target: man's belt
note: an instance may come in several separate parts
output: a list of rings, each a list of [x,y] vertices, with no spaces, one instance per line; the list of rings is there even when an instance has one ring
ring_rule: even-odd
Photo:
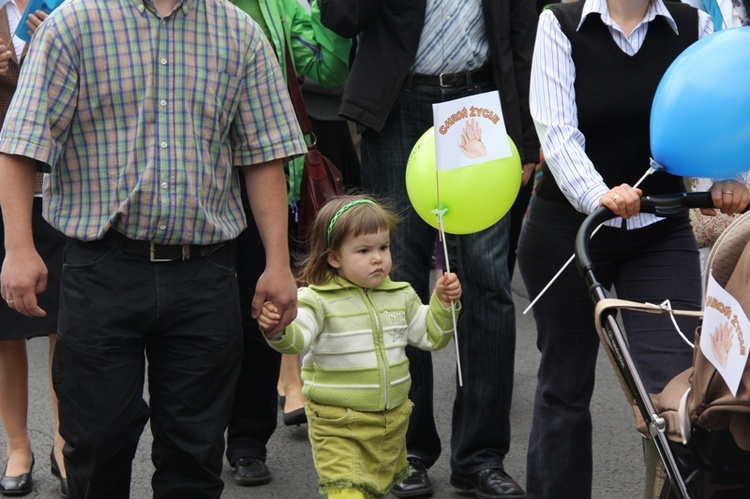
[[[456,73],[441,73],[437,75],[428,75],[416,73],[411,75],[411,85],[414,86],[418,85],[445,88],[459,88],[486,81],[491,78],[491,66],[487,64],[481,68],[471,71]]]
[[[182,261],[198,258],[205,258],[226,244],[224,243],[219,243],[208,245],[193,245],[189,244],[179,245],[170,245],[156,244],[150,241],[140,240],[133,240],[114,230],[109,230],[102,239],[90,242],[93,243],[100,243],[112,247],[130,255],[138,256],[153,262]]]

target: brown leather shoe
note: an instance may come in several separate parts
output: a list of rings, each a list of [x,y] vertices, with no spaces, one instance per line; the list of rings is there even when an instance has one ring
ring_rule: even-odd
[[[461,492],[474,492],[479,499],[490,499],[503,498],[526,499],[526,492],[506,473],[500,469],[490,468],[470,474],[463,474],[455,472],[451,472],[450,484]]]
[[[399,498],[418,498],[431,497],[433,494],[433,486],[427,472],[427,468],[424,462],[415,457],[408,457],[410,476],[392,489],[390,493]]]

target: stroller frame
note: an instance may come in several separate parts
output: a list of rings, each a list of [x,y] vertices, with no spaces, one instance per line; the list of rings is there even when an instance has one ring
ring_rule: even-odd
[[[667,427],[666,420],[660,416],[639,375],[629,349],[627,341],[616,319],[616,308],[635,308],[639,310],[656,313],[664,313],[668,311],[656,305],[638,304],[610,298],[609,292],[596,278],[588,249],[589,240],[600,224],[614,217],[613,213],[605,207],[600,207],[583,222],[577,234],[575,244],[576,265],[588,288],[589,294],[597,308],[597,329],[602,343],[629,402],[635,407],[645,423],[668,477],[659,497],[663,498],[672,497],[680,499],[690,499],[687,486],[698,476],[700,469],[686,470],[684,477],[672,446],[667,437]],[[689,208],[699,208],[714,207],[709,193],[701,192],[654,196],[644,196],[641,200],[641,212],[647,212],[666,217],[678,214]],[[702,316],[702,312],[669,310],[674,314]]]

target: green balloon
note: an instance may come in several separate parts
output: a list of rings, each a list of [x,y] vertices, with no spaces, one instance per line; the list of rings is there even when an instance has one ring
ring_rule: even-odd
[[[438,172],[436,168],[434,128],[430,128],[422,135],[413,148],[407,163],[406,174],[406,187],[411,204],[420,217],[431,226],[439,228],[437,215],[439,186],[440,209],[444,210],[443,225],[445,232],[455,234],[468,234],[481,231],[488,228],[500,220],[509,210],[517,197],[521,183],[522,172],[520,157],[516,147],[511,138],[507,137],[512,152],[511,156],[482,163]]]

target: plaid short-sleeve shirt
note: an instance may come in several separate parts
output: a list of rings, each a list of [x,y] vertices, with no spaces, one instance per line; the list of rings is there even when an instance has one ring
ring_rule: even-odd
[[[159,16],[150,0],[70,0],[54,11],[35,34],[0,139],[0,152],[30,157],[51,166],[51,174],[44,217],[66,235],[83,240],[98,239],[112,227],[130,237],[165,244],[208,244],[235,238],[245,226],[236,168],[302,154],[307,151],[273,50],[249,17],[226,0],[182,0],[168,16]]]

